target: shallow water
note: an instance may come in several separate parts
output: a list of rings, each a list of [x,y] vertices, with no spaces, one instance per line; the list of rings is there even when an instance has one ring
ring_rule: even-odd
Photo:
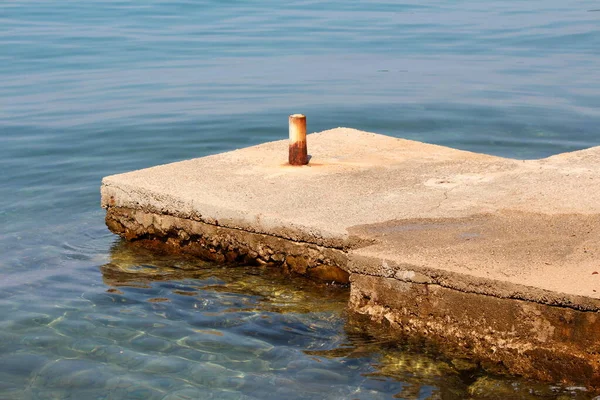
[[[600,144],[600,7],[596,1],[451,1],[399,2],[384,1],[326,2],[284,0],[255,2],[90,0],[85,2],[8,0],[0,4],[0,344],[0,398],[343,398],[475,398],[586,397],[586,392],[489,376],[478,370],[464,370],[425,349],[400,347],[362,333],[344,313],[345,291],[290,281],[270,270],[230,269],[190,260],[167,258],[142,252],[119,242],[104,226],[98,191],[102,176],[173,161],[206,155],[286,137],[288,113],[306,112],[310,131],[345,126],[515,158],[535,158]]]

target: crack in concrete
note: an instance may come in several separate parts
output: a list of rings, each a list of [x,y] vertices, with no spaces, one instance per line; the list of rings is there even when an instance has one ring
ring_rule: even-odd
[[[444,191],[443,195],[444,197],[438,204],[427,211],[429,213],[434,211],[440,208],[444,202],[448,200],[449,196],[447,195],[452,191],[459,186],[455,186],[452,188],[448,189]]]

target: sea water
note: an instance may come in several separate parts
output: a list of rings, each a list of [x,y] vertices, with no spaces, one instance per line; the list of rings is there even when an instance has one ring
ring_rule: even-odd
[[[2,0],[0,10],[0,399],[283,399],[494,398],[588,398],[584,390],[491,375],[461,360],[451,360],[425,349],[367,335],[345,313],[347,289],[290,280],[273,270],[244,267],[228,268],[185,258],[168,257],[134,248],[107,231],[99,204],[99,184],[103,176],[286,138],[288,114],[306,113],[309,132],[343,126],[514,158],[537,158],[600,144],[600,4],[596,1],[533,0],[527,1],[328,1],[272,0],[258,1]]]

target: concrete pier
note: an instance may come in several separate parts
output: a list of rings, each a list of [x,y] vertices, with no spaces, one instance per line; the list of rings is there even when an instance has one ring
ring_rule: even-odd
[[[287,139],[226,153],[107,177],[102,182],[102,206],[107,209],[107,227],[127,239],[169,250],[186,252],[219,262],[269,264],[319,280],[351,283],[350,309],[405,335],[422,336],[456,354],[464,354],[489,366],[542,380],[576,382],[600,388],[600,167],[600,147],[536,160],[514,160],[479,154],[343,128],[308,135],[310,163],[304,166],[289,166]]]

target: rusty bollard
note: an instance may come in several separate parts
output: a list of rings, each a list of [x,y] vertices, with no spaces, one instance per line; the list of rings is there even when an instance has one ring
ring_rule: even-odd
[[[289,116],[289,134],[290,138],[289,147],[289,165],[299,166],[308,164],[308,160],[306,136],[306,116],[302,114],[294,114]]]

